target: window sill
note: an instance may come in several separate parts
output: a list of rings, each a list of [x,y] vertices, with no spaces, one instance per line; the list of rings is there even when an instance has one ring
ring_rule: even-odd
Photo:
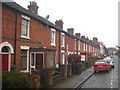
[[[55,44],[51,44],[51,46],[57,46]]]
[[[29,71],[23,70],[25,71],[21,71],[19,72],[29,73]]]
[[[30,38],[25,36],[21,36],[21,38],[30,39]]]
[[[60,46],[63,48],[65,48],[65,46]]]

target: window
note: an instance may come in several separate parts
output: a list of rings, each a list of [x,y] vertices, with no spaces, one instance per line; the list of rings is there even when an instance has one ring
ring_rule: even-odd
[[[85,52],[85,49],[86,43],[82,43],[84,44],[83,48]]]
[[[21,55],[20,64],[20,68],[21,72],[28,72],[29,70],[29,46],[20,46],[21,50]]]
[[[54,46],[55,46],[55,41],[56,31],[53,29],[51,29],[51,45]]]
[[[65,54],[63,53],[61,53],[62,64],[65,64]]]
[[[89,52],[91,52],[91,46],[89,44]]]
[[[2,53],[9,53],[9,48],[5,46],[2,48]]]
[[[87,49],[88,44],[86,42],[86,52],[88,48]]]
[[[75,45],[74,43],[75,47],[75,51],[76,49],[76,38],[75,41]]]
[[[31,66],[35,66],[35,57],[34,59],[35,56],[33,52],[31,55]]]
[[[80,50],[80,41],[78,41],[78,50]]]
[[[23,16],[22,14],[22,20],[21,33],[21,37],[24,38],[29,38],[29,20],[31,19],[26,16]]]
[[[61,33],[61,47],[65,47],[65,37],[63,33]]]
[[[21,56],[20,67],[21,71],[26,71],[27,69],[27,50],[21,50]]]

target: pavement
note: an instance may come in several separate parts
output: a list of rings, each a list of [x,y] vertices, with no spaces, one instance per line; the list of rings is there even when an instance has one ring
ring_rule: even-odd
[[[76,88],[89,78],[89,77],[93,75],[94,73],[93,67],[90,68],[88,68],[81,73],[82,74],[77,75],[73,75],[62,82],[61,82],[57,84],[50,88]]]

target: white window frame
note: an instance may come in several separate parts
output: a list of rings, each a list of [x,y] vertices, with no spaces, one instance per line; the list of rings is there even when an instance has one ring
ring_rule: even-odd
[[[80,41],[78,41],[78,50],[80,50]]]
[[[29,72],[29,46],[20,46],[21,50],[27,50],[27,70],[21,70],[21,72]]]
[[[22,19],[24,19],[28,21],[28,25],[27,36],[22,35],[22,22],[21,25],[21,38],[23,38],[30,39],[29,35],[30,33],[30,29],[29,31],[30,27],[30,18],[28,16],[22,15]]]
[[[92,50],[94,53],[94,47],[93,45],[93,50]]]
[[[87,49],[88,45],[86,42],[86,52],[88,49],[88,47]]]
[[[89,52],[91,52],[91,46],[89,44]]]
[[[77,43],[76,45],[77,41],[75,38],[75,45],[74,43],[75,51],[77,49],[76,47]]]
[[[61,33],[61,47],[65,47],[65,34],[64,33]],[[64,43],[62,44],[62,43]],[[63,37],[63,38],[62,37]],[[63,39],[63,40],[62,40]]]
[[[51,46],[56,46],[56,30],[55,29],[51,29]],[[54,41],[52,43],[52,33],[53,31],[55,35],[54,36]]]

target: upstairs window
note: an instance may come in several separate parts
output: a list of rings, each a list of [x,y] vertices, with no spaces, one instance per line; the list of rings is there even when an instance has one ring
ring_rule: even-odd
[[[61,35],[61,47],[65,47],[65,36],[63,32]]]
[[[24,38],[29,38],[29,24],[30,18],[29,18],[26,16],[22,15],[22,20],[21,33],[21,37]]]
[[[86,44],[86,50],[87,52],[87,48],[88,46],[86,42]]]
[[[80,41],[78,41],[78,50],[80,50]]]
[[[51,45],[54,46],[55,46],[55,42],[56,32],[54,29],[51,29]]]
[[[76,43],[77,43],[75,38],[75,45],[74,43],[75,47],[75,51],[76,49]]]
[[[86,47],[86,43],[82,43],[84,44],[83,48],[84,52],[86,49],[85,45]]]

